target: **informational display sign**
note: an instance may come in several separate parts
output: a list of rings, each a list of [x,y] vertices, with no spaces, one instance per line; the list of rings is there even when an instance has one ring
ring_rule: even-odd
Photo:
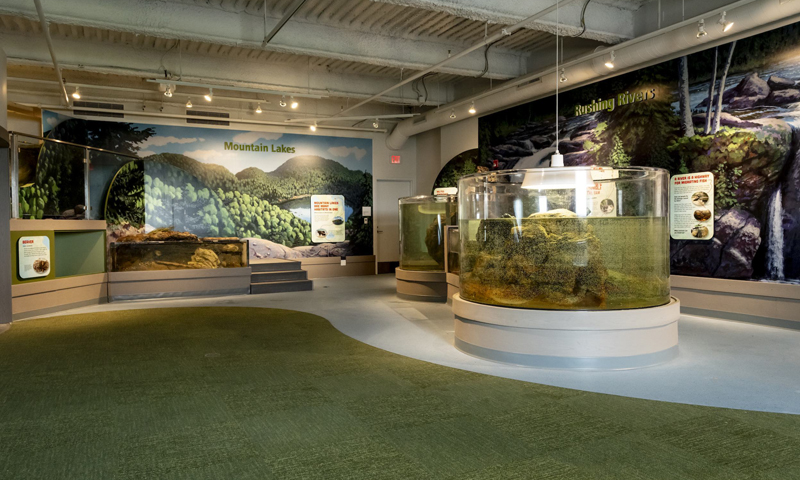
[[[49,275],[51,268],[50,239],[46,236],[25,236],[20,238],[17,245],[18,259],[18,276],[22,279],[28,279],[45,277]]]
[[[714,232],[714,175],[710,172],[702,172],[672,176],[670,183],[670,234],[673,239],[680,240],[709,240],[713,238]]]
[[[603,181],[620,177],[618,171],[608,167],[592,167],[591,172],[591,177],[594,182],[587,188],[588,206],[590,212],[588,216],[595,217],[613,217],[617,216],[617,190],[615,182]]]
[[[457,187],[440,187],[435,189],[434,190],[434,196],[455,195],[459,192]]]
[[[312,241],[314,243],[341,242],[345,241],[345,223],[346,219],[345,210],[345,201],[343,195],[311,195],[311,219]]]

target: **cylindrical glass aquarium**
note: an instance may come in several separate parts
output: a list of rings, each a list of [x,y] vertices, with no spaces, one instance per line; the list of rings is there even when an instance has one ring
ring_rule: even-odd
[[[457,224],[457,199],[456,195],[432,196],[421,196],[407,197],[399,199],[400,237],[400,268],[405,270],[426,271],[443,271],[445,250],[444,226]]]
[[[509,170],[475,174],[461,178],[459,182],[459,219],[461,243],[460,276],[461,297],[465,300],[492,305],[533,309],[596,310],[629,309],[663,305],[669,302],[668,172],[662,169],[639,167],[552,167],[526,170]]]

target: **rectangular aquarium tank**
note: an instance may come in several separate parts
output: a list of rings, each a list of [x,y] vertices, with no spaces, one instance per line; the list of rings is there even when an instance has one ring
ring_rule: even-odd
[[[148,240],[138,241],[116,242],[110,244],[111,271],[116,272],[163,270],[235,268],[248,266],[248,244],[238,239],[219,239],[201,238],[196,240],[178,241],[174,240],[158,241]]]
[[[457,199],[456,195],[430,196],[421,196],[407,197],[399,199],[400,239],[400,268],[405,270],[428,271],[443,271],[445,262],[444,233],[444,227],[457,224]]]
[[[465,300],[498,306],[537,309],[590,310],[630,309],[663,305],[670,301],[668,211],[668,172],[662,169],[639,167],[553,167],[540,169],[499,171],[462,177],[459,182],[459,226],[461,243],[460,274],[461,297]]]

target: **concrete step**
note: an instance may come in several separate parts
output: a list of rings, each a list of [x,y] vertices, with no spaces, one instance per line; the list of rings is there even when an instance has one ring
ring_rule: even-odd
[[[303,270],[289,270],[285,271],[273,271],[252,273],[251,278],[251,284],[285,281],[306,280],[307,278],[307,272]]]
[[[292,260],[274,259],[263,259],[250,262],[251,271],[254,273],[281,271],[301,270],[301,262]]]
[[[251,284],[251,294],[281,293],[286,292],[306,291],[313,290],[313,280],[294,280],[296,281],[272,282],[268,282],[255,284]]]

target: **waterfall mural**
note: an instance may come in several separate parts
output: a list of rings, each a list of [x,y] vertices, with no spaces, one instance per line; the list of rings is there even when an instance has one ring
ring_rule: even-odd
[[[715,178],[715,232],[712,241],[673,240],[671,246],[671,271],[675,274],[800,284],[800,78],[800,24],[796,23],[569,91],[560,94],[559,148],[566,165],[652,166],[668,169],[671,174],[711,171]],[[548,166],[556,142],[554,97],[548,97],[480,118],[478,169],[500,169]]]

